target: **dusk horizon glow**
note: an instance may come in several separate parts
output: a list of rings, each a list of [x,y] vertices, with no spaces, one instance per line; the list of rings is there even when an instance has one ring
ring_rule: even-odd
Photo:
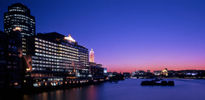
[[[75,41],[89,49],[93,48],[95,55],[95,62],[101,64],[110,71],[123,72],[131,72],[137,70],[160,70],[167,68],[170,70],[175,70],[194,69],[205,70],[205,21],[205,1],[201,0],[193,1],[195,0],[155,0],[157,1],[149,0],[96,0],[65,0],[57,2],[46,0],[41,1],[39,0],[32,1],[24,0],[2,0],[0,3],[0,30],[3,30],[3,15],[11,4],[19,2],[25,4],[31,11],[31,15],[35,16],[36,20],[36,32],[39,33],[58,32],[66,36],[69,34],[75,39]]]

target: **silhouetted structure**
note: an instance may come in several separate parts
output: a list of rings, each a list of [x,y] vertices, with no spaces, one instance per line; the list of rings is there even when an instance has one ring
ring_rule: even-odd
[[[90,62],[90,71],[93,79],[100,79],[105,78],[104,75],[104,69],[101,64],[97,64],[92,62]]]
[[[21,35],[19,31],[13,31],[9,33],[0,32],[0,42],[1,40],[0,49],[0,55],[1,53],[0,62],[1,67],[0,70],[0,86],[7,87],[16,87],[23,82],[24,74],[24,69],[22,63],[22,47]]]
[[[132,75],[128,72],[124,72],[123,75],[125,78],[130,78],[131,76]]]

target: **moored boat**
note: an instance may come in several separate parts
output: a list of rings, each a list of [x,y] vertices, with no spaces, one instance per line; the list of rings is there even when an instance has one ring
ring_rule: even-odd
[[[143,86],[174,86],[175,85],[174,81],[168,81],[162,80],[158,80],[154,79],[156,80],[146,81],[142,81],[141,84]]]

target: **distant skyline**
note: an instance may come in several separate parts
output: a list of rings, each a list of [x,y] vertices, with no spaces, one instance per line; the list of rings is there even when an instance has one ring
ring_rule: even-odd
[[[102,64],[109,69],[107,71],[123,71],[146,70],[157,70],[165,68],[178,70],[185,69],[205,69],[205,0],[63,0],[59,1],[55,0],[0,0],[0,30],[3,30],[3,15],[11,4],[19,2],[24,4],[31,10],[31,14],[36,17],[36,32],[40,33],[57,32],[66,35],[71,34],[74,39],[80,44],[83,45],[89,49],[93,48],[95,55],[95,61]]]

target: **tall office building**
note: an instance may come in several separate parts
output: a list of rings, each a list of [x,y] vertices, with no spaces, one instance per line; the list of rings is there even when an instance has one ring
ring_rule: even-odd
[[[30,13],[30,9],[29,9],[24,5],[20,3],[15,3],[17,4],[14,4],[8,7],[8,12],[4,13],[4,31],[7,33],[9,33],[13,31],[18,30],[22,32],[20,33],[24,36],[25,35],[30,36],[35,35],[35,19]]]
[[[8,12],[5,12],[4,15],[4,32],[7,33],[12,33],[14,31],[18,31],[20,32],[22,36],[21,35],[22,39],[22,49],[23,55],[27,55],[28,48],[27,47],[28,45],[26,43],[27,40],[26,39],[27,36],[34,36],[35,34],[35,19],[30,13],[30,9],[29,9],[24,5],[20,3],[15,3],[17,4],[14,4],[8,7]]]
[[[92,48],[89,54],[89,62],[94,62],[94,52]]]

